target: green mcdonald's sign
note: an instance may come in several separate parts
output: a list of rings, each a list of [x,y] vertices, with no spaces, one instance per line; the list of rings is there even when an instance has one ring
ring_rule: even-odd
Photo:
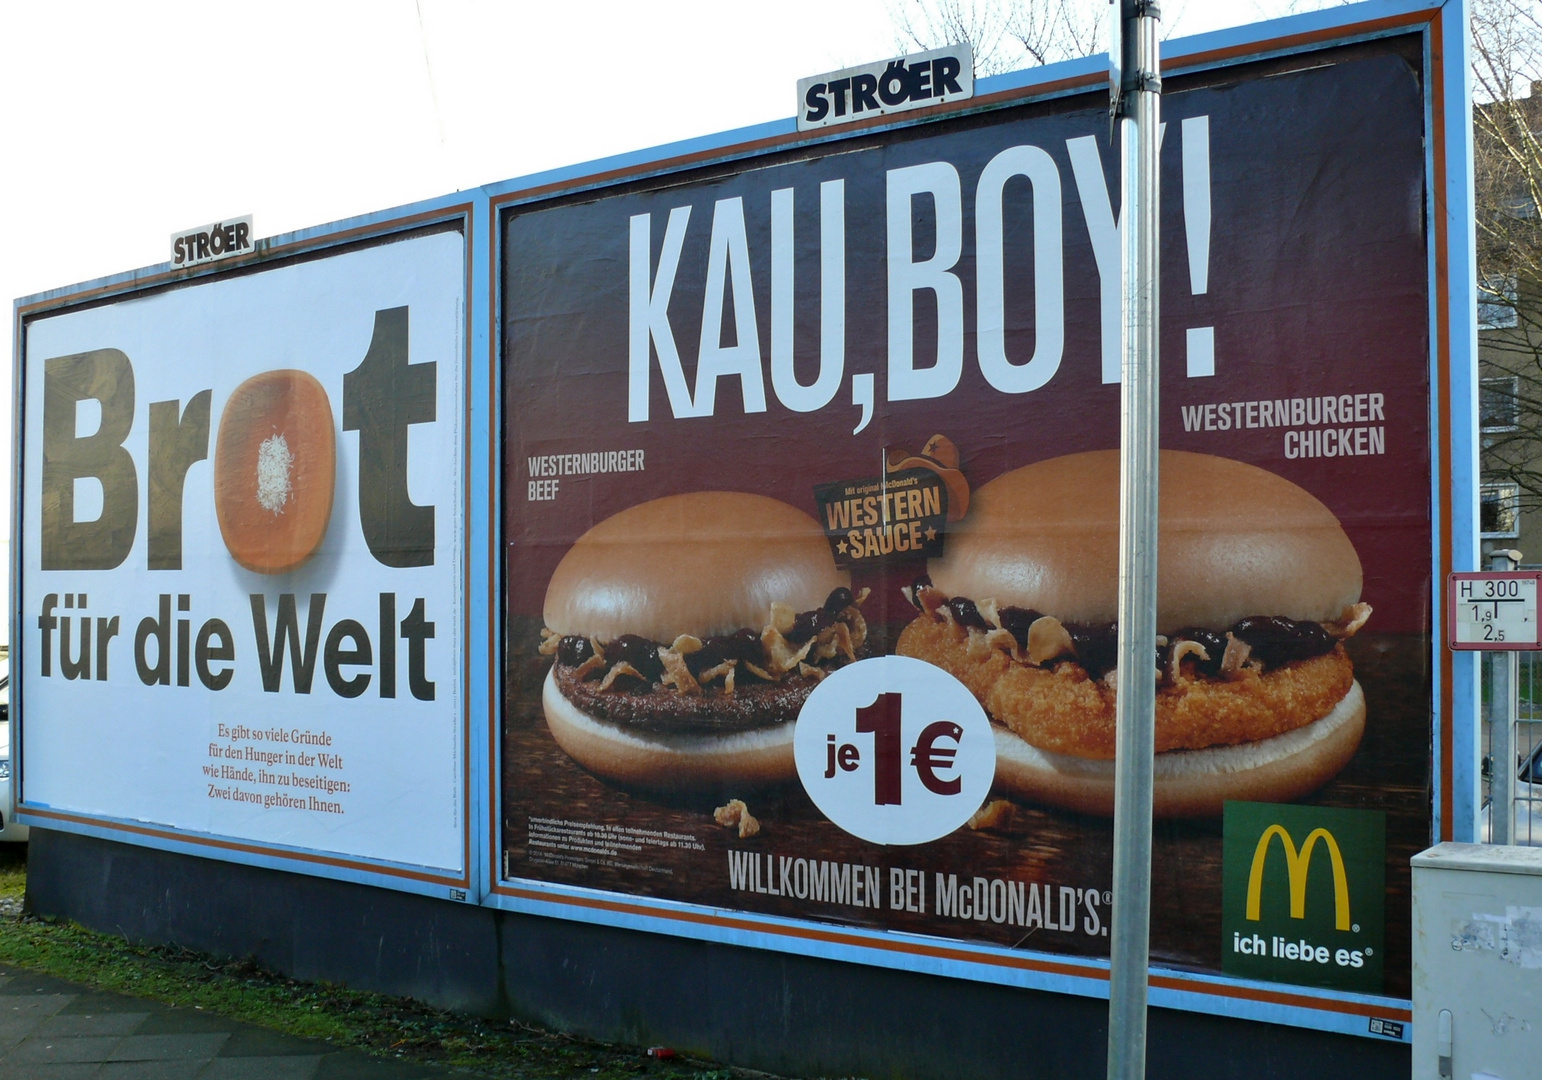
[[[1385,843],[1385,813],[1288,804],[1227,802],[1223,824],[1222,968],[1226,973],[1248,978],[1375,993],[1383,987]]]

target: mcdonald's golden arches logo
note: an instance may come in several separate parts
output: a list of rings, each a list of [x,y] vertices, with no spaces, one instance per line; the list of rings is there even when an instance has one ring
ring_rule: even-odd
[[[1340,847],[1331,832],[1321,827],[1314,829],[1298,851],[1288,830],[1281,824],[1275,823],[1268,826],[1258,841],[1251,864],[1246,904],[1246,919],[1259,922],[1264,872],[1272,838],[1278,836],[1284,851],[1289,882],[1290,914],[1293,919],[1304,919],[1308,878],[1313,850],[1319,840],[1323,841],[1330,856],[1334,890],[1335,928],[1344,931],[1351,929],[1350,898],[1346,871]]]
[[[1222,969],[1243,977],[1368,992],[1383,990],[1386,852],[1384,812],[1325,806],[1229,802],[1224,809],[1222,840]]]

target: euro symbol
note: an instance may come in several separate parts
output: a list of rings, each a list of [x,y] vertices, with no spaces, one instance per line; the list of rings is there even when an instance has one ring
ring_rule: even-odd
[[[924,786],[932,792],[941,795],[957,795],[961,790],[961,779],[957,777],[945,780],[938,777],[935,770],[940,769],[949,770],[955,767],[954,759],[957,753],[957,748],[936,747],[937,739],[949,739],[958,744],[963,733],[961,726],[949,721],[937,721],[925,727],[911,752],[911,762]]]

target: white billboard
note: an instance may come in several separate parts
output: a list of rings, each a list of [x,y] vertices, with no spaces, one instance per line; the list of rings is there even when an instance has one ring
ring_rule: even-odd
[[[37,318],[25,327],[18,669],[25,801],[29,810],[151,823],[187,832],[459,873],[465,871],[464,592],[465,239],[459,231],[441,231]]]

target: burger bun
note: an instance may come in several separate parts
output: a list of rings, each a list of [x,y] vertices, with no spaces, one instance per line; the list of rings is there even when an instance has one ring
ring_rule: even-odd
[[[849,575],[836,569],[824,531],[812,516],[778,499],[743,492],[709,491],[667,496],[635,505],[596,524],[575,542],[551,576],[544,604],[544,624],[559,635],[578,634],[608,641],[629,633],[667,644],[683,633],[703,638],[749,628],[759,631],[765,626],[773,601],[788,604],[796,611],[819,608],[836,587],[849,587]]]
[[[1357,553],[1333,512],[1309,492],[1286,479],[1244,462],[1211,455],[1165,450],[1160,453],[1160,502],[1158,634],[1196,626],[1224,630],[1246,616],[1265,615],[1320,622],[1333,621],[1360,598],[1363,571]],[[1036,610],[1067,623],[1106,623],[1116,620],[1119,522],[1119,454],[1106,450],[1067,455],[1022,467],[997,477],[976,490],[969,518],[949,531],[945,555],[928,565],[933,583],[946,594]]]

